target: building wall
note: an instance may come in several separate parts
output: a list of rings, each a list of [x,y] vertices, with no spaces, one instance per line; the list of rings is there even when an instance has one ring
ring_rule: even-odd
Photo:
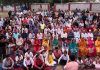
[[[90,9],[90,3],[70,3],[70,10],[73,10],[77,8],[81,10],[85,10]]]
[[[100,3],[66,3],[64,4],[56,4],[55,3],[54,8],[56,11],[60,9],[61,10],[73,10],[77,8],[82,10],[87,9],[88,9],[92,11],[100,11]],[[50,4],[48,3],[34,3],[30,5],[30,10],[34,10],[33,9],[36,11],[40,9],[45,10],[49,10],[50,8]],[[8,6],[4,6],[2,7],[4,8],[0,7],[0,11],[11,11],[9,10],[15,11],[20,10],[20,6],[18,5],[6,5]]]
[[[92,6],[92,11],[100,11],[100,3],[93,3]]]
[[[84,10],[88,9],[92,11],[100,11],[100,3],[80,3],[82,2],[79,3],[75,2],[77,3],[73,3],[61,4],[55,4],[55,10],[61,9],[62,10],[75,10],[76,8],[79,9]]]

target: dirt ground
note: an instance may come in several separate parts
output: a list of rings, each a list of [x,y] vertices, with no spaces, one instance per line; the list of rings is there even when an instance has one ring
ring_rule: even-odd
[[[8,17],[8,12],[0,12],[0,17],[4,17],[2,18],[7,17]]]

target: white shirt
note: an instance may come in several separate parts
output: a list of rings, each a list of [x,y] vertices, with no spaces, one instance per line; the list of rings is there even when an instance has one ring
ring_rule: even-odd
[[[87,33],[81,33],[81,37],[87,39],[87,35],[88,37]]]
[[[88,33],[88,37],[91,37],[92,41],[93,39],[93,33]]]
[[[66,60],[67,60],[68,63],[69,59],[69,55],[67,53],[66,56],[64,54],[62,55],[61,56],[58,60],[59,63],[61,59]]]
[[[28,61],[27,58],[25,58],[23,62],[23,64],[26,68],[27,66],[28,65],[32,65],[30,64],[34,65],[33,59],[31,57]]]
[[[58,34],[59,34],[63,33],[63,29],[58,28],[57,30]]]
[[[94,60],[93,64],[95,65],[95,68],[100,69],[100,64],[95,62]]]
[[[80,40],[80,32],[74,32],[74,36],[75,38],[79,38]]]
[[[25,57],[29,57],[33,58],[33,53],[31,51],[30,53],[26,52],[25,55]]]
[[[23,59],[23,58],[22,54],[20,57],[16,56],[15,59],[16,62]]]
[[[61,36],[61,38],[67,38],[67,33],[62,33]]]
[[[38,39],[43,39],[43,34],[42,33],[38,33],[37,36]]]
[[[46,27],[44,30],[44,34],[47,34],[48,30]]]
[[[0,27],[4,26],[3,25],[3,21],[0,21]]]

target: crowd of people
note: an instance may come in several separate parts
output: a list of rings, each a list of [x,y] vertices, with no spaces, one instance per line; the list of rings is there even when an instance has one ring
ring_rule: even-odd
[[[2,63],[2,68],[5,70],[10,70],[14,68],[22,67],[25,70],[33,70],[31,69],[38,70],[44,70],[48,67],[53,67],[57,65],[58,64],[62,65],[65,70],[68,70],[68,65],[70,66],[72,64],[76,65],[76,67],[78,67],[77,63],[69,63],[70,60],[74,61],[75,59],[73,58],[77,58],[76,59],[79,64],[85,64],[81,66],[88,67],[88,66],[93,67],[99,67],[100,69],[100,58],[99,60],[100,54],[100,14],[98,13],[90,12],[87,10],[85,10],[81,11],[80,9],[77,9],[72,11],[65,10],[67,11],[57,10],[59,11],[48,10],[44,10],[32,11],[28,10],[13,12],[11,11],[7,14],[9,14],[9,17],[2,18],[1,16],[0,21],[0,54],[1,58],[3,57],[4,59]],[[81,58],[81,59],[78,58],[82,57]],[[98,60],[98,61],[96,60],[97,58]],[[74,56],[69,56],[72,55]],[[70,64],[66,64],[67,63],[68,63]]]

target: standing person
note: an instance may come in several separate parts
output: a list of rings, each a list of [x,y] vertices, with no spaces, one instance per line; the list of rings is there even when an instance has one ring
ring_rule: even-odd
[[[67,63],[64,68],[66,70],[78,70],[79,65],[78,64],[75,60],[76,59],[74,55],[70,55],[69,58],[70,58],[70,62]]]
[[[14,65],[14,62],[12,58],[8,55],[6,55],[6,57],[3,61],[3,62],[2,66],[3,70],[12,70]]]

